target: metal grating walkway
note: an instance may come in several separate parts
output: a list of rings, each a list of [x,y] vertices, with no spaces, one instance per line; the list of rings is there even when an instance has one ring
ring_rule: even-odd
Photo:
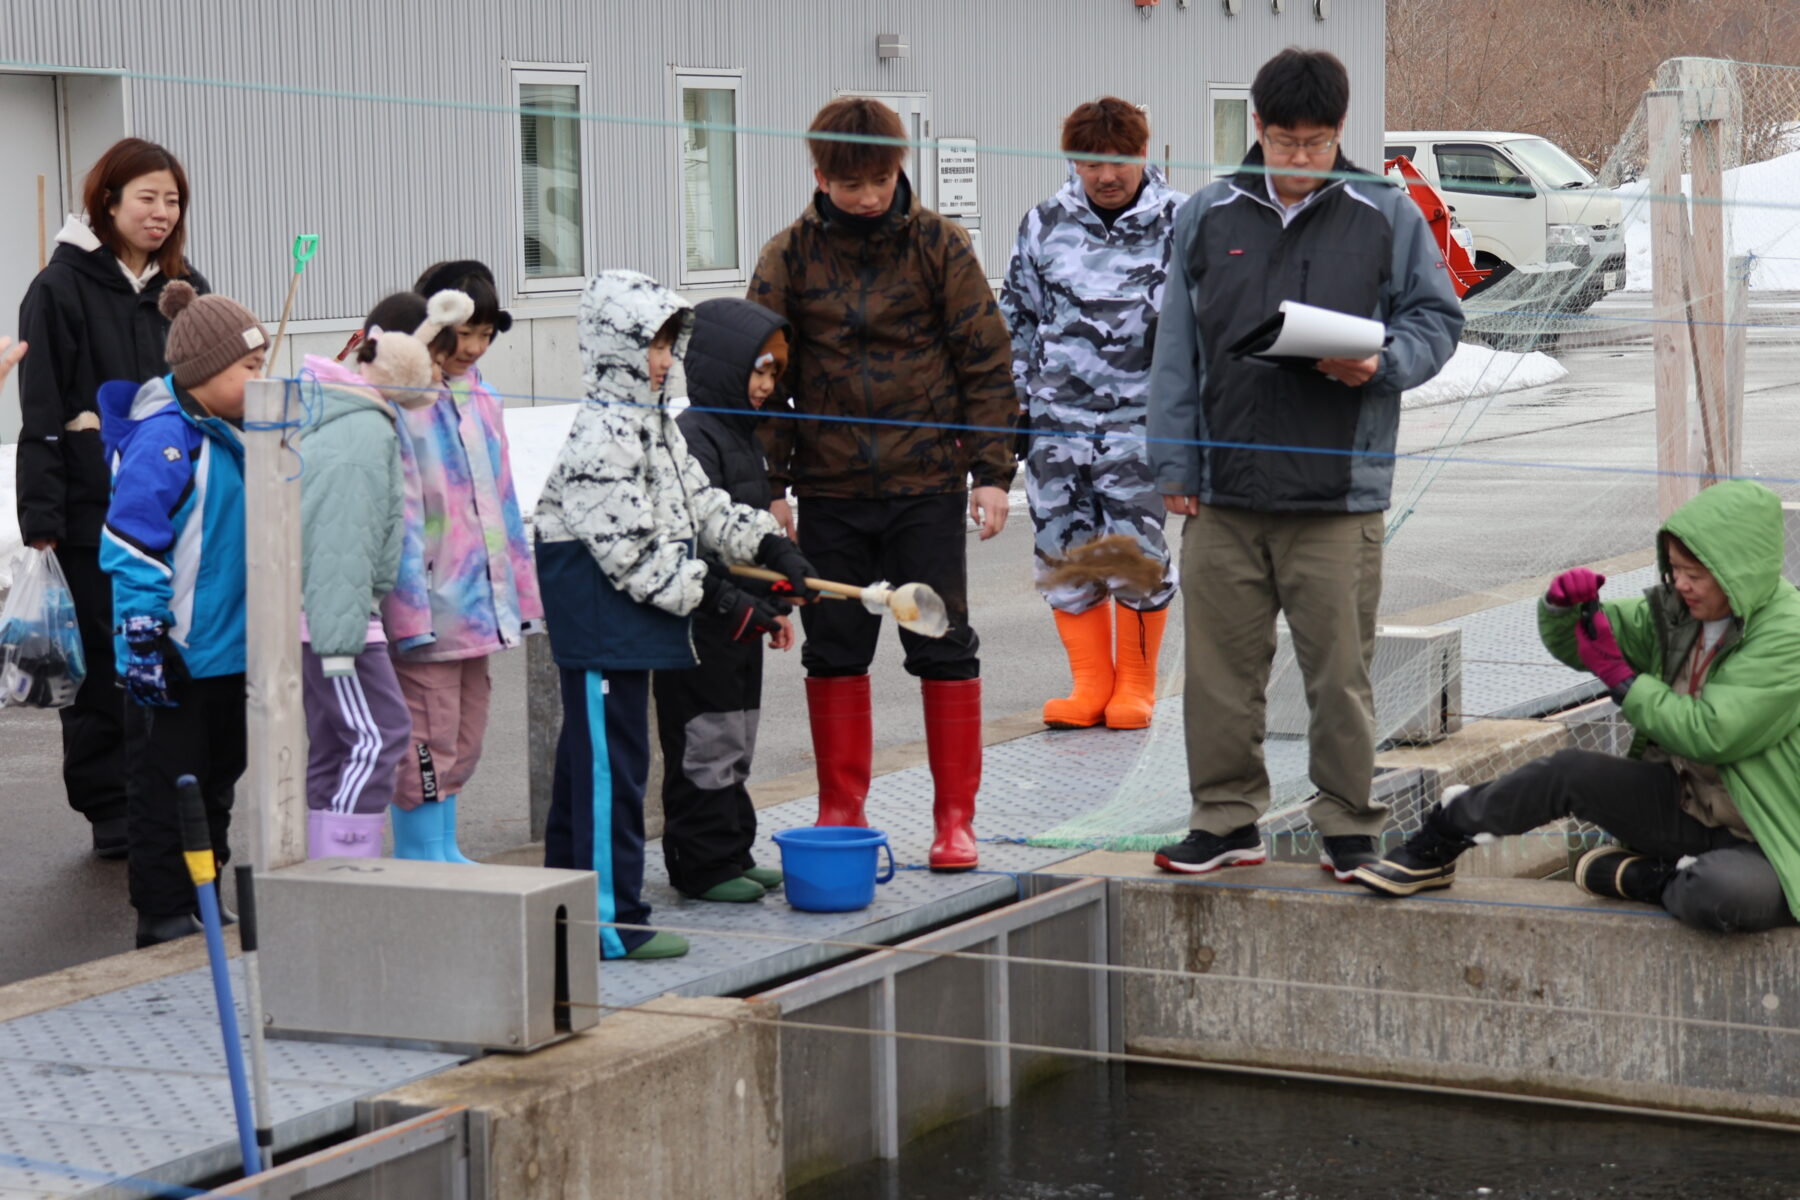
[[[105,1187],[103,1181],[123,1176],[182,1184],[235,1169],[241,1163],[210,974],[200,969],[0,1023],[0,1200],[73,1196],[143,1196],[148,1188]],[[271,1039],[266,1043],[278,1149],[298,1145],[353,1126],[355,1101],[466,1060],[458,1055]],[[240,964],[233,962],[234,991],[242,995]],[[248,1019],[239,1001],[240,1027]]]
[[[106,1183],[124,1176],[183,1184],[234,1169],[237,1152],[231,1105],[208,974],[198,970],[0,1024],[0,1200],[149,1195],[154,1190]],[[668,886],[658,844],[649,848],[646,891],[659,924],[719,931],[694,937],[692,954],[683,959],[602,966],[602,998],[608,1005],[631,1005],[667,992],[695,995],[743,992],[844,956],[842,952],[805,944],[817,938],[891,942],[1017,897],[1016,873],[1038,871],[1082,852],[1013,842],[1109,803],[1127,780],[1136,794],[1186,793],[1178,700],[1159,704],[1156,729],[1130,732],[1091,730],[1036,734],[986,749],[978,826],[983,842],[983,871],[955,876],[902,869],[867,911],[833,915],[798,913],[775,896],[758,905],[716,905],[684,900]],[[465,1060],[446,1054],[298,1041],[268,1043],[279,1146],[295,1145],[352,1127],[355,1101]],[[1598,694],[1598,685],[1550,659],[1536,639],[1535,601],[1522,601],[1447,622],[1463,629],[1463,698],[1468,718],[1542,715]],[[897,863],[923,865],[932,836],[930,771],[922,766],[882,776],[871,787],[869,822],[889,832]],[[1277,797],[1306,789],[1304,739],[1273,738],[1264,746]],[[808,798],[762,810],[756,854],[763,863],[779,863],[771,831],[812,822],[817,802]],[[1649,568],[1612,581],[1618,595],[1655,580]],[[732,939],[733,931],[794,936],[794,946]]]

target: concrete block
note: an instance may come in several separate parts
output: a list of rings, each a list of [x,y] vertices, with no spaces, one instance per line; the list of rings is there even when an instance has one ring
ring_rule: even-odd
[[[594,912],[597,879],[592,872],[490,865],[474,868],[451,864],[378,858],[314,860],[257,876],[268,1021],[271,1031],[399,1039],[510,1051],[533,1049],[593,1024],[598,1015],[598,950],[594,937],[563,922]],[[396,980],[406,980],[408,1000],[396,1004],[392,989]]]
[[[1554,722],[1533,720],[1482,720],[1467,725],[1439,742],[1429,746],[1396,746],[1377,754],[1377,769],[1422,769],[1436,772],[1442,785],[1473,784],[1493,778],[1570,745],[1568,726]]]
[[[1311,886],[1304,867],[1231,871],[1231,886],[1132,879],[1119,883],[1122,963],[1187,972],[1189,979],[1129,975],[1123,986],[1123,1029],[1128,1051],[1205,1060],[1615,1103],[1673,1111],[1800,1122],[1800,930],[1727,937],[1693,932],[1653,908],[1588,898],[1566,883],[1469,879],[1433,897],[1394,901]]]
[[[375,1122],[418,1111],[468,1105],[473,1139],[471,1196],[510,1200],[690,1200],[698,1196],[777,1200],[783,1196],[779,1037],[773,1025],[740,1023],[740,1019],[771,1020],[776,1006],[725,999],[686,999],[667,996],[642,1009],[609,1014],[596,1028],[534,1054],[489,1057],[377,1096],[370,1109]]]

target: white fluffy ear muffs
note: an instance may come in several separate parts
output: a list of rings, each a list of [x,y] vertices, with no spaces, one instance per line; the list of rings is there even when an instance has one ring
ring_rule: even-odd
[[[412,335],[395,331],[371,330],[369,335],[376,345],[375,357],[361,366],[360,372],[365,381],[379,390],[390,403],[405,409],[417,409],[429,406],[436,398],[433,363],[425,342]]]
[[[443,290],[429,297],[427,319],[411,335],[427,347],[443,329],[458,327],[468,322],[474,313],[474,303],[466,293],[456,290]]]

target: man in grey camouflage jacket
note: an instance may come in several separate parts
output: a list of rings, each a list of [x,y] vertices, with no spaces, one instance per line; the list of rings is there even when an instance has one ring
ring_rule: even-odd
[[[1127,101],[1109,96],[1078,106],[1065,121],[1061,148],[1073,158],[1069,182],[1024,217],[1000,301],[1012,331],[1014,381],[1031,429],[1025,464],[1039,575],[1075,546],[1109,535],[1126,534],[1165,568],[1160,585],[1149,595],[1099,582],[1045,587],[1070,662],[1074,692],[1044,705],[1043,720],[1055,728],[1148,726],[1154,705],[1157,657],[1169,603],[1178,585],[1162,529],[1166,518],[1145,447],[1146,404],[1156,325],[1168,265],[1175,212],[1187,197],[1169,187],[1160,171],[1144,163],[1150,129],[1142,113]]]

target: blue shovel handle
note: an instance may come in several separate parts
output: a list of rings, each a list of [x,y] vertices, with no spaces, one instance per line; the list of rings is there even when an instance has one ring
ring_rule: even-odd
[[[245,1068],[219,908],[213,882],[216,877],[216,867],[202,798],[196,779],[189,774],[179,777],[177,790],[185,859],[196,890],[218,1013],[245,1177],[259,1173],[260,1161],[248,1079]]]

